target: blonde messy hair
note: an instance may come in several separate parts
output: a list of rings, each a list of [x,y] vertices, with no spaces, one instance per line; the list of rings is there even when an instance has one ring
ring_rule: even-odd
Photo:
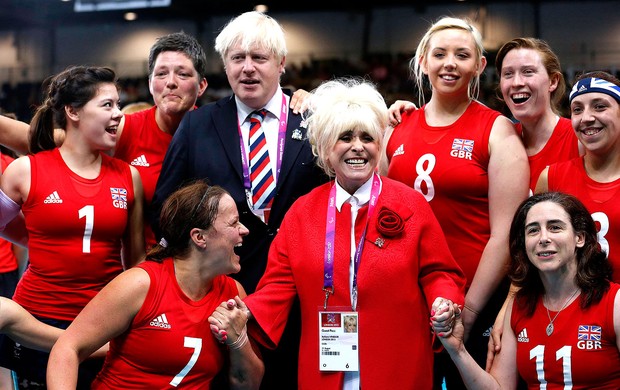
[[[351,130],[358,129],[366,132],[375,139],[381,149],[384,130],[388,124],[388,113],[385,100],[372,83],[359,78],[341,78],[325,82],[312,92],[310,99],[309,108],[304,115],[304,119],[307,125],[307,135],[318,164],[329,176],[335,176],[335,172],[327,164],[328,155],[342,134]]]
[[[232,19],[221,31],[216,38],[214,48],[224,61],[229,50],[238,44],[246,52],[250,52],[254,46],[264,49],[277,56],[279,60],[287,55],[287,49],[284,31],[281,25],[273,18],[263,13],[255,11],[250,11],[242,14]]]

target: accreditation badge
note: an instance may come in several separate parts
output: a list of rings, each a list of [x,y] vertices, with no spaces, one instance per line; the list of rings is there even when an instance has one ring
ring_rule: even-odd
[[[319,311],[319,335],[320,371],[359,371],[358,335],[358,312],[350,311]]]

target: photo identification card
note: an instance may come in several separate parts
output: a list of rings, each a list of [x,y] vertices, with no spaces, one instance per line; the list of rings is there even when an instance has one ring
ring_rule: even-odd
[[[358,313],[351,311],[319,311],[320,371],[359,371],[358,341]]]

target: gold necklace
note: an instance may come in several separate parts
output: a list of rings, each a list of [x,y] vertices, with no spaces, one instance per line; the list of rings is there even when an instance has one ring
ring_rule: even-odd
[[[547,336],[549,336],[553,333],[554,329],[554,327],[553,323],[556,319],[562,310],[565,309],[568,304],[576,294],[580,291],[578,287],[569,297],[564,303],[563,305],[552,319],[551,318],[549,310],[547,306],[545,306],[549,320],[550,321],[546,328],[546,332]]]

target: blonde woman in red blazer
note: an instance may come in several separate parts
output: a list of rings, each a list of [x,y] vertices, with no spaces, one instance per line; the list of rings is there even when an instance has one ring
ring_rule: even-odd
[[[387,110],[384,100],[372,84],[354,79],[343,79],[325,82],[311,96],[311,108],[307,118],[308,136],[319,164],[335,181],[320,186],[294,203],[286,215],[270,250],[267,268],[256,292],[244,300],[255,322],[250,325],[249,333],[266,347],[274,348],[280,340],[293,302],[298,297],[301,303],[302,325],[298,373],[300,389],[387,389],[431,389],[433,356],[429,318],[450,318],[455,314],[449,302],[463,304],[465,277],[451,255],[440,227],[425,199],[409,186],[380,176],[376,172],[381,153],[383,132],[387,124]],[[356,315],[358,326],[351,353],[343,349],[342,355],[332,341],[324,338],[322,333],[334,331],[343,339],[345,318]],[[358,369],[345,368],[344,357],[326,361],[327,354],[354,356]]]

